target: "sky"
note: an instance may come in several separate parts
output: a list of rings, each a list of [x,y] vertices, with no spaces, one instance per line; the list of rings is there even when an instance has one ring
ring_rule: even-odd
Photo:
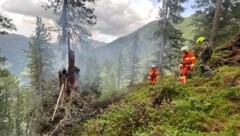
[[[97,17],[98,22],[95,26],[91,28],[92,35],[91,39],[92,39],[108,43],[120,37],[131,33],[146,24],[157,19],[158,14],[159,6],[158,0],[99,0],[94,4],[95,12],[94,12]],[[36,26],[36,16],[42,17],[46,26],[51,27],[55,25],[56,16],[50,11],[45,11],[40,5],[44,5],[47,0],[0,0],[0,14],[13,20],[13,23],[17,26],[17,31],[11,32],[12,33],[20,34],[29,37],[34,34],[34,30]],[[182,5],[187,9],[182,15],[185,17],[189,16],[195,12],[190,6],[194,4],[194,0],[190,0]],[[52,42],[57,42],[57,34],[53,32],[53,38]]]

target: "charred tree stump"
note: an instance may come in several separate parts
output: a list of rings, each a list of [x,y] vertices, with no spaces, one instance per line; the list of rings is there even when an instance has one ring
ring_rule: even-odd
[[[68,80],[69,78],[68,82],[69,88],[66,89],[70,89],[69,90],[74,88],[75,78],[74,73],[75,59],[75,55],[74,51],[70,49],[70,37],[68,40]]]

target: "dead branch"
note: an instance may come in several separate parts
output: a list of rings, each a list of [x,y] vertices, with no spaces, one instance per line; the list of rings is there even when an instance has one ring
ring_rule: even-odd
[[[58,96],[57,104],[56,104],[54,112],[52,118],[52,122],[54,119],[54,117],[59,104],[60,99],[62,95],[64,88],[64,84],[62,84],[62,85],[59,97]]]

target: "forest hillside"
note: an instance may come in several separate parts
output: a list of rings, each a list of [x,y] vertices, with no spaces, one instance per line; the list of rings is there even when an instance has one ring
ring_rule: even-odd
[[[122,135],[180,135],[184,136],[189,135],[200,136],[205,135],[218,136],[216,135],[226,136],[224,135],[233,136],[240,134],[240,107],[240,78],[239,59],[240,39],[239,35],[231,38],[228,43],[223,43],[217,46],[213,55],[214,57],[209,64],[214,67],[214,73],[211,77],[207,78],[202,77],[197,70],[194,73],[190,79],[183,85],[176,81],[176,76],[162,76],[155,86],[150,85],[146,82],[140,83],[132,88],[119,102],[110,106],[92,119],[71,128],[65,133],[69,135]],[[231,56],[235,49],[239,51],[235,56]]]

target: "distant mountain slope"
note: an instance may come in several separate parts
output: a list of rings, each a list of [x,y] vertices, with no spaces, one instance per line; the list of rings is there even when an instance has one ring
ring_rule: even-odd
[[[145,25],[134,32],[126,36],[123,36],[117,39],[110,43],[106,43],[93,40],[90,40],[90,45],[95,51],[96,56],[98,63],[104,65],[105,62],[110,59],[112,60],[116,58],[121,51],[126,56],[130,45],[134,42],[134,37],[136,34],[140,37],[138,42],[140,47],[141,53],[141,58],[146,62],[150,64],[152,60],[156,60],[157,59],[151,55],[160,49],[156,46],[159,44],[159,40],[153,39],[153,34],[159,26],[157,21],[153,21]],[[12,73],[20,77],[20,73],[23,72],[24,68],[27,64],[27,59],[26,54],[22,51],[28,49],[29,38],[21,35],[13,34],[9,34],[7,35],[0,35],[0,47],[2,52],[0,54],[1,56],[5,56],[8,59],[9,69]],[[176,26],[183,31],[184,35],[183,36],[187,39],[193,38],[191,33],[194,27],[190,26],[193,17],[188,17],[180,24]],[[79,52],[76,54],[78,55],[81,53]],[[76,60],[81,62],[83,60]]]
[[[115,59],[119,54],[121,52],[126,53],[127,49],[128,46],[132,44],[134,40],[134,36],[137,34],[139,36],[139,40],[138,42],[140,45],[141,50],[142,54],[141,58],[149,57],[149,54],[152,54],[160,49],[156,46],[159,44],[160,40],[153,39],[153,35],[156,30],[157,30],[159,26],[158,21],[154,21],[145,25],[134,32],[126,36],[123,36],[117,39],[110,43],[106,44],[106,46],[100,47],[96,49],[97,58],[102,65],[106,60],[113,59]],[[192,40],[194,35],[192,33],[195,27],[191,26],[192,20],[192,16],[189,17],[185,18],[183,22],[182,23],[177,25],[176,27],[183,32],[183,37],[188,40]],[[151,63],[150,61],[158,59],[156,58],[149,58],[149,63]]]
[[[106,43],[104,42],[102,42],[94,40],[90,40],[89,43],[90,41],[90,45],[92,48],[96,48],[101,47],[106,45]]]
[[[139,37],[139,41],[138,41],[143,57],[157,50],[158,49],[156,45],[159,43],[154,39],[153,38],[154,31],[158,28],[158,22],[156,21],[154,21],[140,28],[136,31],[126,36],[123,36],[117,39],[110,43],[109,43],[102,47],[97,48],[96,51],[97,56],[98,54],[98,59],[101,61],[110,59],[111,56],[112,60],[114,58],[121,52],[126,53],[127,47],[133,43],[135,35],[137,34]],[[148,53],[143,53],[146,52]]]
[[[1,51],[0,55],[6,57],[7,59],[7,64],[9,71],[17,76],[22,78],[21,74],[24,70],[24,69],[27,65],[27,56],[24,52],[23,50],[28,50],[28,44],[30,40],[29,38],[21,35],[15,34],[9,34],[5,35],[0,35],[0,45]],[[91,47],[93,48],[97,48],[105,45],[106,43],[93,40],[90,40],[89,42]]]
[[[194,31],[195,27],[191,25],[192,21],[192,16],[190,16],[185,18],[184,17],[184,21],[176,26],[176,28],[182,31],[183,33],[183,37],[188,40],[193,40],[193,35],[194,37],[193,33],[193,29]]]
[[[24,69],[27,63],[27,57],[23,50],[24,48],[24,50],[28,49],[28,46],[29,38],[26,37],[21,35],[13,34],[10,34],[6,35],[0,35],[0,40],[1,56],[3,56],[7,58],[7,65],[9,65],[9,69],[11,73],[15,74],[16,76],[20,77],[20,74]]]

